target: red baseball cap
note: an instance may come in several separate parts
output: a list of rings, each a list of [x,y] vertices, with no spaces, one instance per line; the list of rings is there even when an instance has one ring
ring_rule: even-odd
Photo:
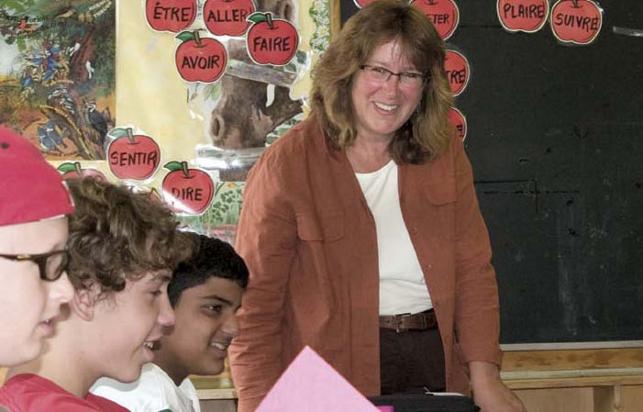
[[[0,226],[25,223],[58,217],[73,213],[74,207],[70,194],[58,171],[47,162],[39,151],[31,142],[7,128],[0,126]]]

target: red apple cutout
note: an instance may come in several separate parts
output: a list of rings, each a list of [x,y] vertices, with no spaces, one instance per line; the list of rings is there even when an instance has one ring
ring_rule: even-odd
[[[173,161],[167,163],[164,167],[170,171],[163,180],[162,185],[163,196],[166,202],[175,212],[196,215],[203,213],[208,207],[213,198],[214,190],[214,184],[209,174],[202,170],[188,167],[187,162],[181,162]]]
[[[151,28],[158,31],[163,31],[178,32],[187,28],[194,22],[197,14],[197,0],[146,0],[145,13],[146,11],[146,19]]]
[[[204,5],[203,16],[206,27],[212,34],[219,36],[242,36],[246,31],[251,23],[246,19],[256,11],[256,7],[252,0],[207,0]]]
[[[247,50],[252,60],[256,63],[262,65],[266,65],[270,64],[279,66],[288,64],[295,55],[299,42],[299,36],[295,27],[287,20],[273,18],[271,13],[266,13],[256,12],[247,19],[253,23],[247,34],[246,41]]]
[[[109,132],[109,135],[116,138],[109,144],[107,158],[111,172],[117,177],[121,179],[125,179],[144,180],[150,178],[156,171],[160,162],[160,150],[159,146],[154,139],[148,136],[140,134],[134,135],[131,128],[116,128]]]
[[[445,58],[445,70],[448,81],[454,96],[458,96],[464,91],[468,84],[470,76],[470,67],[466,58],[460,53],[454,50],[447,50]]]
[[[434,26],[442,39],[446,40],[452,36],[458,26],[459,20],[459,10],[454,0],[414,0],[410,3],[425,14]]]
[[[223,44],[214,38],[206,37],[201,37],[198,30],[192,32],[185,31],[176,36],[182,42],[177,48],[175,54],[175,61],[178,72],[181,78],[188,82],[194,82],[211,83],[216,81],[224,74],[228,60],[227,52]]]
[[[549,0],[497,0],[496,9],[499,20],[504,29],[510,32],[520,32],[533,33],[539,31],[545,24],[547,20],[549,11]]]
[[[360,9],[374,2],[376,0],[354,0],[354,4]]]
[[[448,119],[450,123],[454,125],[461,140],[464,141],[466,137],[467,133],[467,123],[466,118],[461,111],[452,106],[448,114]]]
[[[93,178],[100,181],[107,181],[107,180],[103,173],[96,169],[92,168],[82,168],[80,162],[66,162],[59,165],[56,169],[61,172],[63,180],[73,179],[86,178]]]
[[[586,45],[591,43],[597,38],[602,26],[602,10],[597,4],[590,0],[559,0],[552,8],[550,22],[553,34],[560,41],[566,43],[571,43],[579,45]]]

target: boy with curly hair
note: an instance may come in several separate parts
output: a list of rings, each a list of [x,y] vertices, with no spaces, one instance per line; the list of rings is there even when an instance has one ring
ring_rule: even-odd
[[[153,362],[145,365],[140,379],[136,383],[124,384],[108,378],[100,379],[92,389],[93,393],[109,398],[134,412],[155,412],[169,410],[176,412],[200,412],[200,405],[194,387],[188,378],[189,374],[214,375],[222,372],[228,346],[238,331],[236,316],[248,279],[248,270],[243,260],[227,242],[201,235],[190,233],[195,245],[195,253],[191,258],[178,265],[168,287],[168,295],[176,317],[175,325],[167,330],[167,335],[162,337]]]
[[[167,297],[167,286],[174,268],[191,253],[191,244],[177,230],[177,223],[172,213],[163,205],[147,198],[145,194],[136,194],[124,188],[90,179],[83,179],[68,183],[77,208],[70,220],[70,234],[68,246],[71,257],[68,271],[76,292],[68,307],[64,321],[60,322],[57,335],[52,339],[45,354],[36,360],[10,370],[10,378],[0,392],[0,402],[15,411],[125,411],[122,407],[108,400],[89,393],[90,386],[99,378],[105,376],[126,382],[135,381],[139,376],[143,365],[153,360],[154,356],[152,349],[162,335],[162,328],[174,324],[174,314]]]

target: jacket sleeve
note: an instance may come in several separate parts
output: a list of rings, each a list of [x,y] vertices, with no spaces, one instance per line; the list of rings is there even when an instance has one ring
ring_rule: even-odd
[[[455,222],[456,289],[455,322],[456,338],[460,348],[462,359],[465,363],[473,361],[485,361],[500,365],[501,355],[499,344],[499,313],[498,292],[495,272],[491,262],[491,248],[487,229],[480,212],[473,182],[472,168],[460,140],[455,138],[451,148],[455,165],[457,198]]]
[[[296,220],[292,207],[289,203],[287,193],[289,182],[284,178],[283,167],[275,156],[269,157],[264,156],[255,165],[249,175],[244,192],[244,199],[236,236],[236,250],[244,259],[250,271],[250,278],[239,313],[239,334],[234,340],[230,350],[230,359],[232,376],[239,397],[238,412],[249,412],[255,409],[283,371],[282,358],[282,332],[284,312],[283,308],[290,269],[295,252],[296,238]]]

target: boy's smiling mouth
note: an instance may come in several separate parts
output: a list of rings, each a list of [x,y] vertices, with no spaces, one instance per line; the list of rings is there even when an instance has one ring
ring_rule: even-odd
[[[230,342],[225,343],[219,342],[212,342],[210,346],[214,347],[222,351],[226,351],[230,344]]]
[[[152,351],[157,351],[159,350],[161,345],[160,340],[148,340],[143,343],[143,346],[148,349]]]

